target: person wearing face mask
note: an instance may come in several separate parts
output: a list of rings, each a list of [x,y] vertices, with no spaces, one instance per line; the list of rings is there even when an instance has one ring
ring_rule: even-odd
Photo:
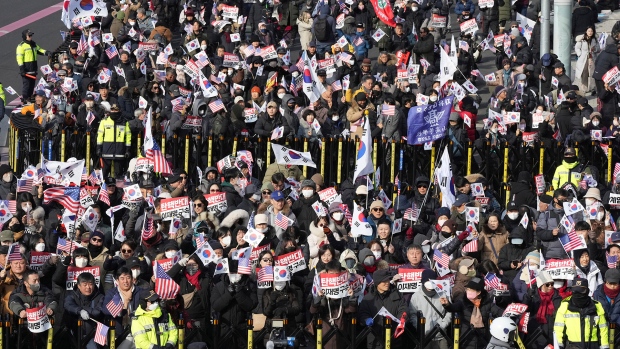
[[[482,260],[489,259],[498,264],[499,253],[503,247],[509,243],[508,238],[509,235],[500,219],[499,215],[495,213],[492,213],[488,216],[486,224],[483,224],[481,233],[474,232],[473,236],[479,238],[478,247],[478,251],[480,251]]]
[[[431,281],[437,279],[437,274],[429,268],[422,272],[421,280],[422,284],[422,290],[414,293],[408,303],[410,316],[409,321],[417,327],[417,315],[420,311],[424,316],[426,321],[424,330],[427,334],[437,326],[448,333],[452,318],[452,314],[444,310],[440,301],[441,294],[435,291],[434,285]],[[432,344],[428,347],[433,348],[449,348],[447,339],[438,333],[433,339]],[[423,329],[417,329],[418,331]]]
[[[487,343],[486,338],[488,338],[488,325],[491,319],[502,316],[503,310],[496,305],[493,301],[493,297],[490,296],[484,288],[484,280],[478,277],[473,277],[467,284],[465,290],[465,294],[458,298],[454,297],[452,303],[445,297],[441,297],[440,301],[445,310],[453,313],[458,312],[461,314],[461,331],[465,331],[472,329],[474,333],[471,340],[462,347],[465,348],[483,348]]]
[[[101,122],[98,128],[97,135],[97,155],[104,161],[103,174],[104,177],[109,176],[112,162],[115,161],[115,170],[120,172],[126,159],[130,159],[131,149],[131,134],[128,122],[122,121],[121,117],[120,108],[116,105],[112,105],[110,111],[106,111],[106,116]]]
[[[608,269],[605,274],[605,283],[598,287],[593,294],[593,299],[601,304],[609,318],[610,322],[618,323],[620,312],[620,289],[619,285],[620,279],[620,270],[616,269]]]
[[[130,13],[127,21],[123,27],[119,31],[117,38],[119,42],[124,44],[131,41],[131,52],[138,48],[138,44],[140,41],[140,36],[141,31],[139,26],[136,21],[136,12]]]
[[[293,285],[289,285],[289,281],[274,281],[273,288],[268,289],[262,294],[263,312],[267,319],[266,324],[267,328],[271,328],[271,319],[288,319],[287,323],[284,328],[285,332],[289,334],[293,332],[297,326],[295,319],[296,316],[302,312],[303,304],[298,298],[298,290]]]
[[[301,194],[298,200],[293,203],[292,210],[297,218],[298,225],[301,230],[310,231],[309,227],[312,222],[317,216],[311,205],[320,200],[320,196],[316,193],[316,184],[311,179],[306,179],[301,182]]]
[[[330,204],[329,209],[330,220],[333,224],[335,228],[334,233],[336,233],[345,240],[349,240],[348,237],[351,230],[351,226],[346,218],[340,202],[335,201]]]
[[[175,349],[178,338],[178,330],[176,325],[168,311],[160,306],[160,298],[154,291],[143,292],[140,296],[140,305],[135,313],[135,318],[131,324],[131,331],[135,344],[136,349]],[[159,330],[151,330],[156,327]]]
[[[0,176],[1,180],[0,183],[0,199],[5,200],[12,198],[9,195],[16,192],[16,179],[13,174],[13,170],[11,169],[10,165],[6,164],[2,164],[0,167]]]
[[[465,194],[459,194],[456,199],[452,206],[450,219],[452,219],[456,224],[457,230],[461,231],[465,230],[468,223],[466,220],[465,214],[467,205],[470,201],[469,195]]]
[[[588,296],[589,290],[589,285],[588,280],[577,277],[573,280],[572,289],[572,296],[565,298],[561,303],[555,316],[554,327],[554,332],[557,337],[557,341],[567,346],[574,343],[578,346],[582,343],[584,348],[605,348],[609,348],[608,316],[605,312],[602,304]]]
[[[575,188],[579,188],[579,183],[582,179],[582,167],[576,154],[575,148],[568,147],[564,150],[563,161],[556,169],[551,183],[554,188],[565,188],[565,184],[571,183]]]
[[[308,243],[309,251],[309,258],[316,261],[310,263],[313,265],[317,263],[319,248],[324,245],[329,244],[326,231],[326,229],[330,235],[336,229],[329,221],[328,217],[319,217],[310,223],[309,228],[310,234],[307,239]]]
[[[129,269],[131,273],[133,281],[133,285],[142,289],[145,290],[153,289],[154,282],[152,286],[142,275],[142,270],[148,270],[145,260],[141,260],[137,257],[130,257],[126,262],[125,267]],[[106,292],[111,288],[112,287],[107,287]],[[180,260],[177,264],[181,264]]]
[[[91,265],[96,266],[100,268],[101,276],[101,280],[105,280],[104,289],[106,292],[109,288],[113,287],[113,283],[111,275],[108,276],[107,272],[103,267],[104,262],[109,258],[108,250],[104,245],[104,234],[99,231],[94,231],[91,235],[87,248],[90,254],[89,259]]]
[[[234,336],[229,344],[229,348],[245,348],[247,344],[247,334],[246,317],[258,304],[256,285],[247,275],[238,274],[238,261],[234,260],[229,260],[229,274],[223,276],[220,281],[216,283],[212,290],[210,298],[212,311],[219,312],[222,320],[222,333],[228,333],[233,327],[238,335]]]
[[[91,332],[96,326],[94,322],[86,320],[103,321],[103,314],[101,311],[104,296],[96,285],[95,278],[91,273],[86,272],[80,274],[77,279],[77,284],[67,295],[64,303],[65,315],[62,322],[71,329],[73,336],[77,336],[78,332],[77,323],[78,319],[82,319],[82,332],[83,336],[82,343],[87,343],[85,349],[96,349],[97,347],[92,339],[86,341],[87,334]]]
[[[254,218],[255,229],[259,232],[265,235],[262,240],[258,245],[261,246],[269,244],[274,251],[280,242],[280,241],[273,226],[269,225],[269,217],[265,214],[256,214]],[[224,248],[226,248],[224,245],[223,243]]]
[[[41,284],[39,277],[38,272],[33,270],[27,270],[24,274],[23,283],[19,285],[11,295],[9,302],[9,308],[13,313],[23,319],[27,319],[27,314],[26,309],[41,304],[45,304],[46,314],[49,316],[55,315],[58,305],[51,290]],[[43,346],[47,336],[43,339],[35,335],[35,340],[41,346]]]
[[[366,92],[360,91],[354,97],[354,102],[348,110],[347,109],[346,118],[350,125],[350,130],[352,138],[356,136],[361,137],[365,120],[370,122],[371,133],[376,129],[376,120],[377,118],[375,106],[371,101]],[[372,93],[372,84],[373,78],[370,76],[366,76],[363,81],[362,88],[366,89],[368,85],[368,94]],[[381,130],[380,127],[378,133],[380,134]],[[370,120],[375,119],[374,123]]]
[[[525,229],[520,225],[512,229],[509,235],[509,239],[510,243],[501,248],[499,255],[497,266],[503,271],[503,275],[509,282],[516,276],[518,268],[522,267],[522,262],[528,254],[530,252],[534,250],[534,247],[526,243],[525,238]]]
[[[536,234],[542,242],[545,259],[566,259],[568,256],[559,240],[559,236],[564,235],[568,233],[564,227],[559,223],[564,214],[563,204],[570,202],[568,190],[558,189],[554,191],[553,200],[547,211],[540,213],[537,222]],[[572,219],[576,222],[582,221],[584,216],[582,212],[577,212],[572,215]]]
[[[521,222],[523,218],[525,213],[527,213],[528,224],[525,230],[523,238],[526,244],[531,245],[534,243],[533,228],[529,222],[531,221],[530,217],[534,218],[535,217],[531,210],[525,205],[518,207],[514,201],[510,201],[506,207],[506,213],[503,217],[502,222],[506,230],[506,231],[510,232],[517,227],[522,226]]]
[[[373,252],[370,248],[366,247],[359,251],[358,255],[360,263],[362,264],[366,275],[372,274],[376,269],[376,259]],[[380,250],[378,254],[380,255]]]
[[[546,336],[539,336],[536,342],[536,347],[544,347],[549,344],[553,344],[553,332],[554,314],[559,307],[562,300],[560,293],[553,287],[553,279],[547,271],[541,271],[536,278],[536,284],[529,289],[523,300],[523,304],[528,305],[528,310],[531,314],[528,326],[528,330],[534,330],[540,327]]]

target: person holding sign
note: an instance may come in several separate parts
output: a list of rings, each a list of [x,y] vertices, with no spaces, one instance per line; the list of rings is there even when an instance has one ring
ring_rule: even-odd
[[[377,336],[373,333],[383,333],[384,315],[379,315],[381,310],[384,308],[394,317],[399,318],[403,315],[407,318],[408,308],[408,304],[402,300],[401,293],[399,293],[396,286],[393,282],[394,273],[388,269],[381,269],[373,272],[373,279],[374,285],[364,297],[359,306],[358,318],[360,323],[373,328],[373,332],[367,336],[367,348],[372,349],[377,349],[382,348],[383,335]],[[402,339],[392,339],[392,348],[401,348],[402,344]],[[392,334],[399,323],[392,321]]]
[[[297,326],[296,317],[303,309],[303,303],[297,296],[299,289],[286,281],[274,281],[274,285],[273,289],[267,289],[263,295],[263,312],[267,319],[267,325],[270,326],[272,319],[287,319],[288,321],[285,327],[285,333],[289,334],[293,333]]]
[[[77,284],[72,291],[68,293],[64,303],[65,315],[63,319],[63,323],[69,326],[74,336],[78,335],[77,326],[78,319],[84,320],[82,326],[82,333],[85,338],[97,325],[92,321],[86,321],[91,319],[102,322],[103,318],[102,307],[104,295],[100,293],[95,281],[95,277],[91,274],[86,272],[79,275],[77,280]],[[91,339],[86,346],[87,349],[96,349],[97,347],[92,339]]]
[[[38,272],[33,270],[29,270],[24,273],[24,282],[13,291],[10,298],[10,302],[9,306],[12,312],[23,319],[29,318],[27,309],[40,307],[41,305],[45,305],[45,313],[49,316],[54,315],[56,308],[58,304],[55,299],[51,291],[46,287],[41,285],[39,278]],[[45,324],[41,322],[32,322],[28,321],[29,330],[33,333],[33,345],[36,347],[44,347],[47,337],[47,332],[37,336],[39,328]]]
[[[178,338],[178,330],[172,318],[165,308],[161,308],[159,303],[160,297],[152,290],[147,292],[143,292],[140,297],[139,306],[135,313],[136,317],[131,324],[131,332],[137,349],[175,349]]]
[[[3,308],[2,313],[7,314],[12,314],[12,310],[10,310],[9,303],[10,296],[15,289],[21,284],[25,273],[28,269],[25,258],[22,254],[22,258],[17,260],[13,260],[5,264],[6,268],[0,271],[0,294],[2,297]],[[8,249],[4,252],[7,253]]]

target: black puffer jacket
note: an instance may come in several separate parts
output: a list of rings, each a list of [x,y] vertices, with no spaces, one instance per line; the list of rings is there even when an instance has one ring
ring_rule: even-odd
[[[70,327],[75,335],[77,334],[77,320],[81,319],[80,312],[82,310],[86,310],[91,318],[98,321],[102,321],[104,316],[101,311],[103,303],[104,295],[100,293],[99,289],[95,284],[92,295],[88,296],[81,293],[76,285],[73,290],[67,293],[64,304],[65,314],[63,321],[66,324]],[[93,321],[82,321],[83,326],[82,329],[83,336],[87,336],[95,326]]]
[[[434,54],[434,37],[429,32],[425,37],[419,36],[419,41],[413,46],[412,52],[418,55],[418,59],[423,58],[428,61],[430,65],[434,65],[435,61]]]
[[[310,198],[306,198],[302,196],[298,200],[293,203],[292,208],[293,212],[297,218],[297,220],[300,230],[304,231],[309,232],[309,228],[310,224],[317,216],[313,208],[312,209],[312,204],[320,200],[319,195],[315,192]]]
[[[585,33],[587,28],[590,26],[594,27],[597,19],[597,13],[590,8],[586,6],[578,6],[573,10],[572,17],[572,24],[573,22],[572,30],[572,34],[573,38],[577,36]]]
[[[484,348],[490,339],[489,330],[490,317],[495,318],[502,316],[503,310],[494,304],[493,300],[486,291],[482,291],[481,297],[481,301],[479,309],[482,317],[482,322],[485,327],[485,331],[477,331],[474,333],[479,335],[470,336],[471,340],[468,342],[462,343],[463,348],[473,348],[480,349]],[[453,313],[457,312],[461,314],[461,332],[466,331],[470,328],[473,328],[470,322],[474,308],[474,304],[463,294],[460,300],[455,301],[455,303],[445,306],[446,310]]]
[[[179,285],[180,287],[179,295],[183,296],[194,292],[190,305],[184,304],[186,320],[206,321],[209,317],[210,311],[210,300],[211,278],[206,270],[207,269],[199,269],[200,274],[198,278],[200,287],[200,290],[189,282],[185,274],[185,268],[177,263],[167,272]]]
[[[511,265],[511,261],[523,261],[529,252],[534,251],[534,246],[527,247],[527,243],[525,242],[525,229],[520,225],[511,230],[509,237],[512,238],[519,238],[524,239],[524,242],[520,245],[515,245],[511,243],[504,245],[499,252],[498,267],[503,271],[503,275],[512,282],[512,280],[517,274],[517,268],[513,269]]]
[[[237,285],[231,285],[228,275],[224,275],[220,281],[214,286],[211,295],[211,307],[213,311],[219,313],[219,318],[222,325],[222,333],[227,333],[232,327],[236,328],[239,333],[247,333],[246,328],[247,313],[251,312],[255,308],[258,303],[256,287],[256,284],[250,280],[247,276],[243,276]],[[229,292],[229,286],[232,286],[233,292]]]
[[[595,69],[593,74],[593,78],[597,80],[602,80],[603,75],[610,69],[617,65],[619,62],[619,57],[617,49],[615,44],[607,44],[604,50],[600,53],[595,62]]]

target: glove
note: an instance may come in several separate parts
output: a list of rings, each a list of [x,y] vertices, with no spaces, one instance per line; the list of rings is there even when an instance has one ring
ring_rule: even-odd
[[[189,258],[186,257],[182,258],[182,259],[178,261],[178,264],[183,267],[185,267],[188,261],[188,259]]]
[[[236,292],[240,292],[242,290],[243,286],[239,283],[235,283],[234,286],[234,291]]]
[[[235,292],[235,288],[233,284],[229,284],[227,288],[228,292],[232,294],[236,293]]]
[[[409,240],[413,240],[413,229],[411,226],[406,232],[406,239]]]
[[[374,322],[372,318],[367,318],[365,322],[366,326],[370,327],[373,326]]]
[[[458,239],[461,241],[465,240],[470,233],[468,230],[465,230],[463,231],[459,234]]]
[[[169,343],[167,343],[165,347],[165,349],[173,349],[175,348],[173,344]]]
[[[103,149],[101,148],[104,148],[100,145],[98,145],[97,148],[97,156],[100,157],[102,156]]]
[[[20,67],[20,74],[21,76],[25,76],[26,75],[26,71],[24,66],[22,64]]]
[[[332,232],[329,227],[325,226],[323,228],[323,232],[327,235],[331,234]]]
[[[272,304],[275,304],[276,300],[277,302],[278,294],[276,292],[272,292],[270,295],[270,300]]]
[[[80,313],[81,318],[84,320],[89,320],[90,318],[90,317],[87,311],[85,310],[81,310]]]
[[[131,157],[131,151],[130,147],[126,147],[125,156],[126,159],[130,159]]]

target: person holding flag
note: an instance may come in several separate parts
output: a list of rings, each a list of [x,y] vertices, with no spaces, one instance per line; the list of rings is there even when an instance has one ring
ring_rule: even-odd
[[[90,273],[86,272],[80,274],[77,279],[77,283],[72,292],[67,293],[64,304],[65,312],[65,317],[62,321],[69,326],[72,332],[73,336],[77,336],[78,332],[77,323],[80,318],[82,321],[82,331],[83,337],[86,337],[96,325],[94,321],[103,321],[103,315],[102,310],[104,295],[100,291],[95,282],[95,277]],[[85,344],[87,349],[96,349],[93,338]]]
[[[543,247],[542,252],[546,259],[566,259],[568,256],[559,238],[569,233],[566,228],[560,223],[565,213],[563,204],[569,201],[569,193],[563,189],[555,189],[553,196],[553,200],[547,211],[540,212],[537,222],[536,234],[540,239]],[[569,216],[576,222],[583,221],[583,212],[577,212]]]
[[[422,283],[422,290],[414,293],[408,304],[410,316],[408,322],[417,325],[417,316],[418,312],[422,313],[426,319],[424,331],[428,334],[436,327],[441,328],[445,333],[449,333],[449,329],[452,319],[452,314],[444,309],[440,300],[441,297],[446,295],[450,291],[446,290],[438,292],[432,280],[437,278],[436,272],[426,268],[422,273],[421,281]],[[449,348],[448,341],[440,331],[433,339],[430,348]],[[423,329],[416,329],[417,332]]]
[[[499,252],[499,256],[497,265],[502,272],[505,278],[511,281],[517,274],[517,270],[522,266],[522,262],[528,254],[529,252],[534,251],[535,247],[527,243],[526,243],[524,235],[526,229],[519,225],[513,229],[509,235],[509,244],[504,245]]]
[[[523,304],[527,304],[530,315],[530,320],[528,326],[528,332],[533,331],[540,327],[544,335],[537,338],[536,347],[544,347],[549,344],[553,344],[553,335],[554,313],[559,309],[562,298],[559,291],[554,288],[554,281],[551,275],[547,271],[543,270],[536,276],[536,285],[529,289],[523,299]]]
[[[134,279],[131,270],[124,266],[118,269],[114,276],[117,286],[107,291],[103,300],[102,306],[102,311],[104,315],[112,317],[116,323],[116,333],[123,333],[126,328],[132,324],[132,317],[140,305],[141,294],[146,291],[138,287],[134,286]],[[117,348],[130,348],[134,339],[130,336],[122,342],[118,344]]]
[[[178,330],[176,325],[171,316],[165,308],[160,307],[160,298],[154,291],[150,290],[140,294],[139,299],[139,306],[135,312],[135,318],[131,323],[131,331],[136,349],[172,349],[176,348],[178,337]]]

